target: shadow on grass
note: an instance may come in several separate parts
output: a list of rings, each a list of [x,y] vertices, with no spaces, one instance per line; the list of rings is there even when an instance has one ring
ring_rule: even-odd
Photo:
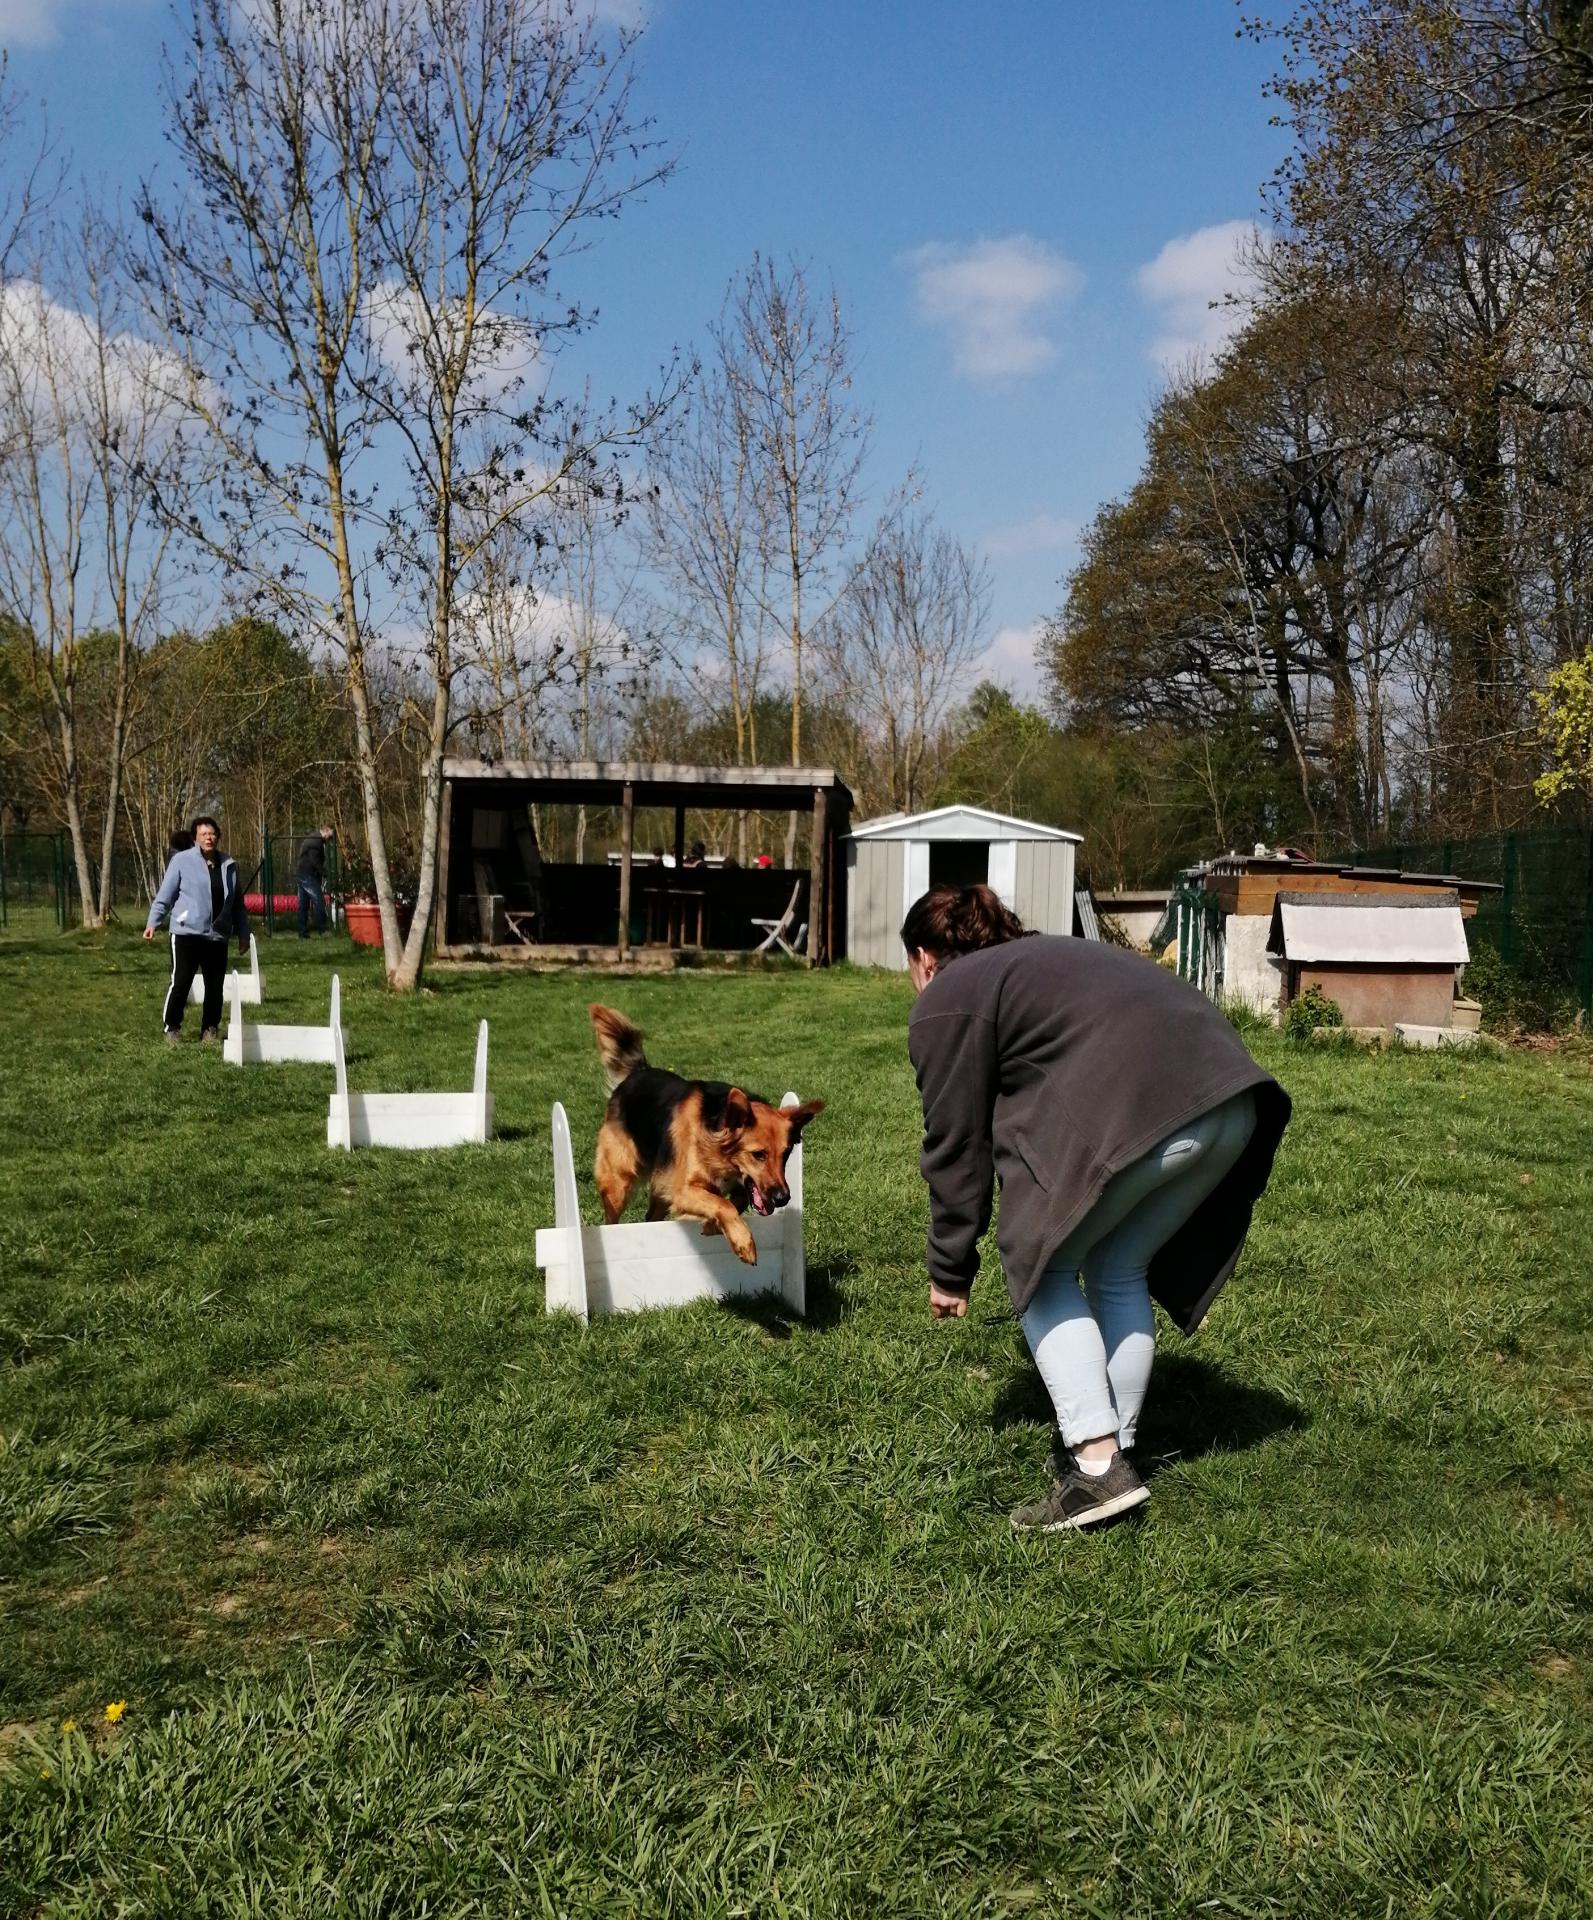
[[[759,1326],[773,1339],[790,1339],[793,1329],[801,1326],[814,1331],[829,1331],[839,1325],[851,1307],[839,1282],[854,1269],[852,1262],[843,1259],[806,1270],[806,1314],[798,1315],[783,1298],[773,1293],[733,1296],[720,1303],[723,1311]]]
[[[1248,1384],[1212,1362],[1191,1353],[1159,1353],[1136,1439],[1135,1458],[1146,1478],[1163,1465],[1210,1454],[1246,1451],[1281,1433],[1300,1431],[1310,1425],[1307,1412],[1268,1388]],[[992,1410],[992,1426],[997,1432],[1013,1425],[1051,1425],[1055,1413],[1037,1369],[1027,1363],[1000,1389]]]

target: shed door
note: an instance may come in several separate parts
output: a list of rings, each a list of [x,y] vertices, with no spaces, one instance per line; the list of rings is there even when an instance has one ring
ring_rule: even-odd
[[[954,840],[929,842],[929,882],[931,886],[946,883],[961,887],[977,883],[987,883],[989,878],[989,846],[987,842]]]

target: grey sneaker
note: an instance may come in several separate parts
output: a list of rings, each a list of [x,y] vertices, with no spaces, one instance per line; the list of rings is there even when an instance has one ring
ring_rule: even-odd
[[[220,1031],[216,1028],[205,1029],[201,1034],[199,1043],[203,1046],[218,1046],[221,1041]]]
[[[1009,1517],[1017,1531],[1043,1531],[1078,1530],[1099,1524],[1144,1504],[1150,1497],[1149,1490],[1120,1452],[1115,1452],[1104,1476],[1087,1476],[1071,1463],[1040,1501],[1014,1510]]]
[[[165,1045],[169,1048],[174,1048],[180,1043],[180,1030],[172,1029],[163,1030]]]

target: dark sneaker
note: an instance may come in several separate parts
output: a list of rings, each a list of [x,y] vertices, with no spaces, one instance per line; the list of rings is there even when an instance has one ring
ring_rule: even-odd
[[[1139,1476],[1119,1452],[1114,1454],[1105,1475],[1088,1476],[1071,1465],[1039,1502],[1013,1510],[1010,1519],[1015,1531],[1052,1531],[1081,1529],[1100,1524],[1145,1503],[1151,1495]]]

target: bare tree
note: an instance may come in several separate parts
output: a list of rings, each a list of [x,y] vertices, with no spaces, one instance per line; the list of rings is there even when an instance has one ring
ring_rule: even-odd
[[[871,426],[851,402],[851,343],[835,292],[819,297],[810,287],[805,269],[793,260],[782,269],[759,254],[733,287],[714,338],[751,464],[752,483],[764,522],[772,579],[784,588],[780,615],[791,680],[790,762],[801,765],[805,642],[818,613],[811,596],[825,585],[849,538]],[[797,817],[793,812],[787,829],[786,865],[794,864]]]
[[[953,706],[964,693],[968,669],[985,646],[991,594],[989,569],[975,553],[920,512],[902,521],[888,520],[818,634],[818,647],[837,706],[847,714],[856,732],[855,765],[876,765],[871,806],[912,812],[923,803],[927,772]]]
[[[625,627],[625,609],[638,572],[638,560],[621,535],[626,498],[616,490],[574,479],[549,500],[533,528],[517,521],[502,522],[482,550],[474,592],[460,610],[465,628],[464,647],[474,667],[467,690],[473,698],[467,724],[477,737],[491,739],[502,757],[532,758],[566,751],[585,761],[612,745],[614,700],[645,662],[646,652]],[[588,815],[584,804],[576,814],[576,861],[583,857]]]
[[[337,649],[349,688],[368,842],[392,986],[416,985],[434,905],[443,760],[455,719],[455,678],[471,666],[458,624],[499,528],[533,514],[571,475],[594,476],[604,455],[645,431],[661,402],[615,412],[551,390],[558,349],[588,323],[552,279],[592,222],[610,218],[668,170],[649,150],[629,106],[629,47],[559,0],[253,0],[196,0],[185,87],[172,86],[173,138],[194,190],[182,210],[166,213],[146,194],[153,283],[174,336],[189,348],[193,391],[219,388],[205,414],[228,459],[229,491],[205,537],[237,571]],[[411,930],[401,939],[368,687],[371,644],[385,622],[411,631],[429,672]]]
[[[132,673],[155,614],[170,530],[157,509],[185,460],[182,405],[171,397],[162,357],[130,331],[127,292],[108,231],[90,214],[69,241],[37,260],[30,278],[9,280],[0,291],[0,479],[0,590],[22,636],[30,687],[48,739],[53,782],[71,843],[84,925],[97,926],[108,916]],[[100,743],[103,765],[85,768],[78,696],[85,648],[98,634],[114,651],[108,726]],[[97,878],[88,829],[91,788],[102,819]]]
[[[744,390],[723,364],[727,336],[715,334],[717,357],[691,394],[689,405],[651,452],[650,528],[654,563],[673,592],[694,644],[706,643],[722,667],[735,737],[735,765],[756,763],[756,703],[765,662],[769,558],[766,517],[759,490],[752,424],[743,402]]]
[[[651,454],[650,541],[653,566],[671,591],[684,645],[677,664],[705,675],[728,702],[736,766],[759,763],[759,703],[768,657],[769,629],[770,528],[743,385],[732,377],[724,359],[730,338],[722,329],[714,336],[714,355],[683,413]],[[736,855],[744,864],[749,853],[747,814],[742,810],[736,817]]]

